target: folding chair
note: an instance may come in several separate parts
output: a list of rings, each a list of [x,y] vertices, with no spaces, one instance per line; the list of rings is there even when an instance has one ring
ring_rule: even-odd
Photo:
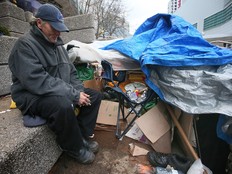
[[[122,82],[122,80],[125,80],[125,77],[123,78],[119,76],[116,76],[112,67],[112,64],[107,61],[103,60],[101,63],[103,70],[102,78],[106,81],[114,85],[112,86],[107,86],[104,88],[110,88],[117,94],[117,98],[119,103],[117,119],[116,132],[116,137],[119,139],[126,134],[134,123],[134,122],[137,118],[141,116],[141,112],[145,110],[146,110],[145,106],[149,101],[156,100],[157,103],[157,95],[152,89],[148,88],[147,89],[146,98],[139,102],[131,99],[119,86],[120,82]],[[122,120],[127,121],[128,116],[133,112],[135,114],[131,121],[128,124],[125,129],[121,133],[120,124],[120,119],[122,114]],[[125,104],[127,104],[127,108],[129,106],[128,112],[125,111]],[[139,109],[136,108],[139,106]]]

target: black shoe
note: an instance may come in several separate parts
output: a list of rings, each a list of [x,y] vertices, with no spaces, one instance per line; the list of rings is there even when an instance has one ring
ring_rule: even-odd
[[[175,169],[181,171],[185,173],[187,173],[188,169],[189,169],[193,162],[190,160],[186,158],[176,154],[168,154],[152,151],[147,153],[148,160],[152,166],[158,167],[157,166],[165,168],[169,165]]]
[[[66,151],[67,155],[71,156],[73,158],[79,162],[79,163],[84,164],[89,164],[93,162],[95,158],[95,157],[94,153],[86,148],[83,148],[78,151],[80,152],[74,152]]]
[[[99,149],[99,144],[95,141],[87,140],[83,139],[84,146],[88,149],[94,153],[97,153]]]

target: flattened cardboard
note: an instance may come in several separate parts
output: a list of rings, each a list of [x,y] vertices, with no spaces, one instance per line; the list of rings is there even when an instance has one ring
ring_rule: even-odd
[[[151,109],[135,121],[136,123],[144,134],[149,140],[152,147],[154,149],[159,152],[167,153],[171,153],[171,135],[170,126],[167,120],[168,114],[168,112],[163,102],[159,102],[156,106]]]
[[[170,130],[170,126],[165,118],[165,114],[166,110],[162,102],[159,102],[156,106],[151,109],[135,121],[141,130],[149,140],[153,143],[154,143],[167,132]]]
[[[152,143],[150,144],[154,150],[159,151],[157,152],[167,153],[171,153],[171,131],[169,131],[167,132],[154,143]]]
[[[126,136],[135,140],[137,140],[143,143],[148,144],[149,144],[149,140],[147,138],[141,130],[136,123],[131,127],[131,129],[126,133],[125,137]]]
[[[148,150],[138,146],[132,143],[129,144],[129,149],[132,156],[136,156],[147,155],[147,154],[149,151]]]
[[[102,124],[110,125],[114,125],[115,126],[117,122],[118,105],[118,102],[114,102],[105,100],[102,100],[99,110],[98,114],[97,123]]]

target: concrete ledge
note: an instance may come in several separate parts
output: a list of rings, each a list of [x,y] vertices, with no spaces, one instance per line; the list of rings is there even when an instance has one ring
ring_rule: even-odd
[[[43,174],[47,174],[55,163],[61,154],[61,151],[58,147],[55,141],[55,135],[49,129],[46,125],[44,126],[33,128],[25,128],[22,123],[22,117],[21,113],[18,109],[6,110],[9,108],[11,99],[10,97],[6,97],[1,99],[0,106],[0,160],[0,168],[1,174],[36,174],[34,173]]]

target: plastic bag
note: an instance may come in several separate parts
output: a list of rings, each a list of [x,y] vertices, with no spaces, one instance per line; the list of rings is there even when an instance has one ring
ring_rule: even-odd
[[[80,66],[76,66],[77,72],[77,78],[83,81],[88,80],[92,80],[94,77],[94,69],[93,67],[89,67],[81,65]]]
[[[198,160],[194,160],[196,161],[192,164],[187,173],[188,174],[213,174],[211,170],[202,164],[201,159],[196,159]],[[205,173],[204,172],[205,170]]]

